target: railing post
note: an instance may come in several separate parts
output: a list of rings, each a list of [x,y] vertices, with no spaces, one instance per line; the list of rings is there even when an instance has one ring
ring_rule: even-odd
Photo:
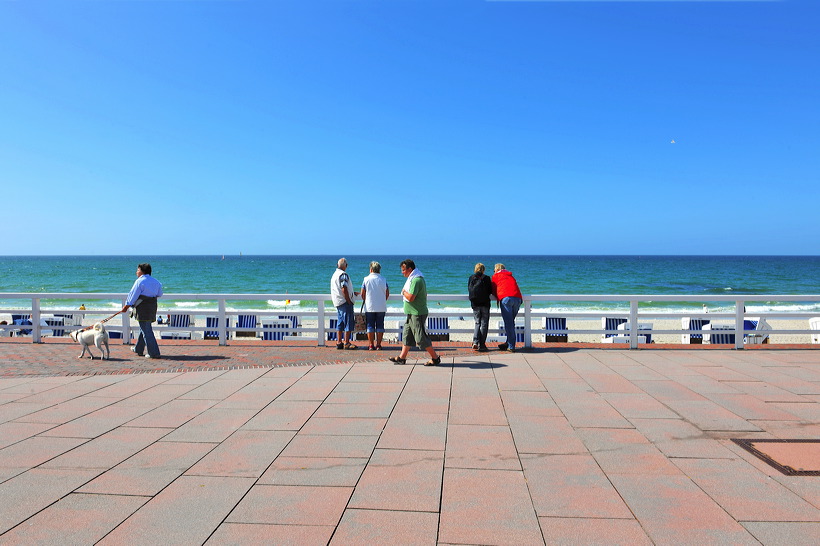
[[[218,303],[218,326],[219,346],[227,346],[227,330],[226,309],[225,298],[219,298]]]
[[[130,311],[127,312],[122,314],[122,326],[123,330],[122,333],[123,345],[131,345],[131,334],[130,315]],[[122,299],[123,305],[124,307],[127,299]],[[85,314],[83,314],[83,319],[85,318]]]
[[[524,304],[524,316],[525,320],[524,329],[524,348],[532,348],[531,319],[531,300],[527,297],[525,297]]]
[[[736,301],[735,331],[735,349],[744,349],[744,324],[745,306],[743,300]]]
[[[629,337],[630,349],[638,349],[638,332],[639,334],[638,325],[638,304],[637,300],[630,300],[630,316],[629,320],[630,326]]]
[[[32,298],[32,315],[31,319],[32,325],[32,343],[42,343],[41,335],[40,314],[40,302],[39,298]]]
[[[317,318],[318,322],[318,346],[322,347],[325,346],[325,339],[326,337],[325,332],[324,321],[325,311],[324,307],[325,303],[324,300],[319,300],[317,303],[317,310],[318,314]]]

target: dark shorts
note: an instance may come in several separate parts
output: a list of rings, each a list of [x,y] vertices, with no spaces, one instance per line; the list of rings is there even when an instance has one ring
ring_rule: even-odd
[[[367,332],[385,332],[384,324],[385,312],[366,312],[365,315],[366,320]]]

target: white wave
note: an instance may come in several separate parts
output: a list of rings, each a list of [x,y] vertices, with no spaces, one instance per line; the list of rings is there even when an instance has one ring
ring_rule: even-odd
[[[298,308],[302,302],[299,300],[267,300],[268,306],[277,309],[286,308],[284,309],[294,308]]]

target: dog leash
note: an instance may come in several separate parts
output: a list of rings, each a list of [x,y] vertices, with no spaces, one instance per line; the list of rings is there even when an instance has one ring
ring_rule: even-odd
[[[104,323],[110,320],[116,316],[122,313],[124,311],[118,311],[112,315],[107,318],[100,321],[98,322],[103,323]],[[79,330],[79,332],[82,332],[93,328],[93,324],[89,326]]]

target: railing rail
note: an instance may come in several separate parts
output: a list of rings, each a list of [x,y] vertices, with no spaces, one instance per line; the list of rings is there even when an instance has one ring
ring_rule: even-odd
[[[637,348],[640,331],[634,327],[628,330],[557,330],[532,327],[532,318],[556,317],[594,319],[604,316],[628,319],[632,325],[649,318],[681,318],[681,313],[640,308],[640,303],[661,302],[724,302],[734,306],[734,313],[686,312],[685,316],[693,318],[726,319],[733,321],[733,327],[720,332],[735,335],[735,348],[743,349],[744,317],[796,319],[818,316],[819,312],[788,312],[780,311],[745,313],[745,304],[759,302],[820,302],[820,295],[603,295],[548,294],[544,295],[524,295],[523,313],[525,347],[531,347],[533,334],[551,333],[592,334],[627,334],[630,348]],[[301,333],[317,333],[317,345],[324,346],[328,329],[325,324],[326,306],[330,306],[331,296],[326,294],[165,294],[162,301],[216,302],[216,310],[192,309],[161,309],[160,314],[181,313],[198,316],[218,316],[217,327],[193,326],[182,328],[187,331],[218,331],[219,345],[227,345],[228,333],[245,330],[258,331],[262,328],[245,329],[227,325],[226,317],[238,311],[227,311],[228,302],[282,300],[314,301],[318,304],[316,310],[279,309],[252,309],[240,311],[263,316],[292,315],[317,318],[317,328],[301,327],[295,329]],[[121,293],[0,293],[0,300],[31,300],[31,307],[0,309],[0,313],[32,312],[32,343],[42,342],[42,328],[40,320],[44,313],[41,307],[42,300],[120,301],[124,304],[126,295]],[[619,302],[629,307],[626,311],[566,312],[557,313],[532,307],[540,302]],[[113,309],[49,309],[47,313],[68,313],[86,315],[110,315]],[[467,301],[467,296],[458,294],[430,294],[427,301]],[[129,344],[133,326],[127,314],[122,314],[123,343]],[[767,334],[811,334],[816,331],[807,328],[796,330],[766,330]],[[460,317],[470,313],[468,307],[462,312],[439,312],[431,308],[430,316]],[[699,334],[702,330],[653,330],[651,334]],[[451,333],[471,333],[473,329],[450,329]],[[404,317],[403,313],[394,311],[387,314],[390,318]],[[0,325],[0,329],[20,329],[14,325]],[[388,301],[401,302],[400,296],[392,295]]]

